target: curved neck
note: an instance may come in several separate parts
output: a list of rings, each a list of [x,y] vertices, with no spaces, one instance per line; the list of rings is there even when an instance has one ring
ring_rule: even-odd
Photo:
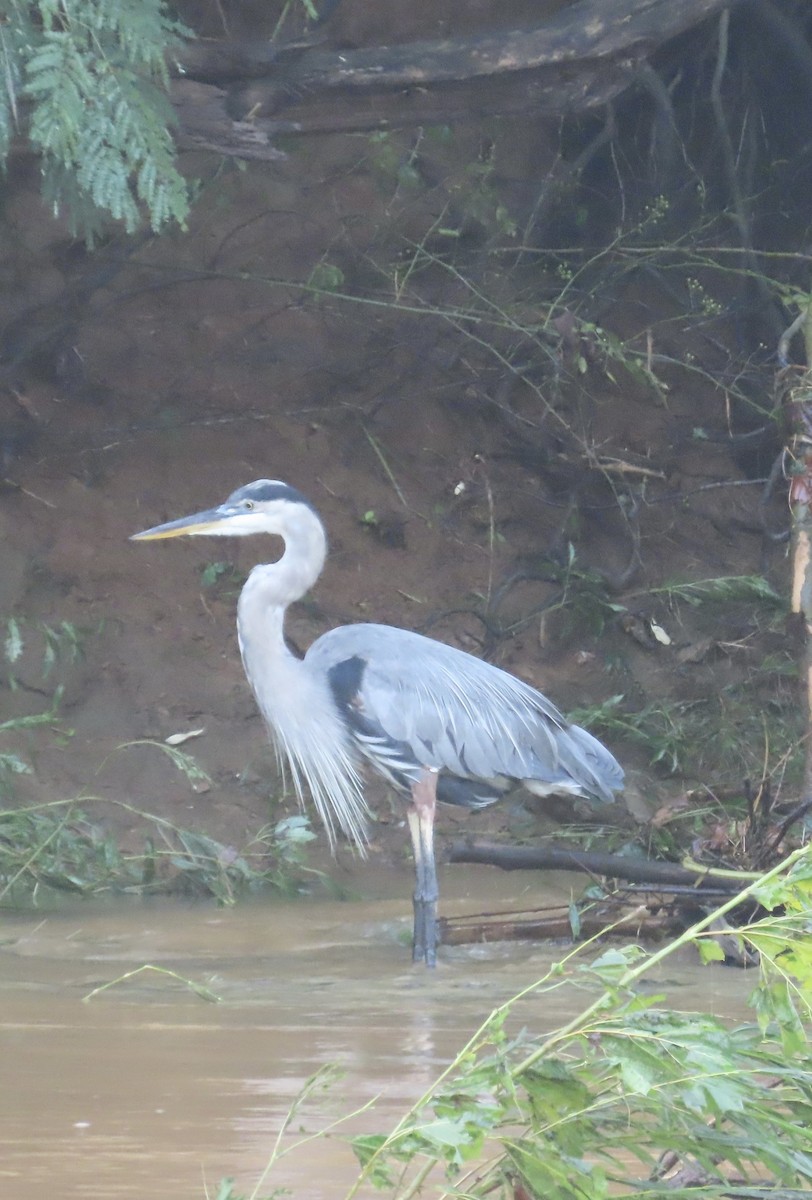
[[[260,639],[283,645],[283,614],[289,605],[304,596],[320,575],[325,561],[327,546],[324,528],[317,514],[310,508],[301,506],[291,514],[286,514],[284,522],[275,530],[284,540],[285,548],[277,562],[255,566],[249,575],[238,602],[238,627],[241,644],[245,647]]]
[[[285,646],[283,626],[287,605],[302,597],[318,578],[326,557],[326,535],[316,512],[303,503],[268,514],[266,529],[283,537],[286,547],[278,562],[254,567],[241,593],[238,606],[238,637],[246,673],[283,767],[286,763],[300,801],[307,785],[333,843],[336,823],[362,848],[365,844],[366,806],[347,725],[334,699],[324,671],[294,656]]]

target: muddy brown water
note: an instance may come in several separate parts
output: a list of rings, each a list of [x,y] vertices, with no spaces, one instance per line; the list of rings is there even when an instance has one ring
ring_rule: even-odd
[[[308,1102],[284,1146],[377,1098],[374,1109],[355,1116],[347,1127],[353,1132],[385,1131],[418,1098],[492,1009],[544,974],[567,950],[549,943],[447,948],[435,973],[410,965],[407,873],[372,874],[364,877],[363,899],[344,901],[316,898],[284,902],[266,899],[228,909],[163,902],[73,906],[58,913],[6,914],[0,956],[0,1021],[3,1087],[0,1091],[0,1195],[5,1200],[215,1196],[221,1179],[230,1175],[247,1194],[257,1182],[289,1106],[308,1077],[329,1062],[345,1072],[336,1086]],[[573,877],[458,867],[444,870],[442,908],[448,914],[554,903],[569,895]],[[341,1136],[314,1139],[279,1162],[258,1195],[289,1186],[299,1198],[340,1197],[355,1175],[354,1156]],[[753,979],[740,972],[701,967],[687,954],[667,961],[660,975],[671,1006],[741,1017]],[[538,1033],[574,1013],[572,994],[565,989],[520,1002],[516,1021]],[[85,1001],[89,991],[149,962],[213,990],[222,1002],[208,1003],[169,976],[146,971]]]

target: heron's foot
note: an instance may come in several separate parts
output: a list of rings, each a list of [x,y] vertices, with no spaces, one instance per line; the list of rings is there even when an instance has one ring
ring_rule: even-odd
[[[437,930],[437,899],[422,899],[415,896],[414,901],[414,928],[412,954],[413,962],[425,962],[426,966],[432,968],[436,966]]]

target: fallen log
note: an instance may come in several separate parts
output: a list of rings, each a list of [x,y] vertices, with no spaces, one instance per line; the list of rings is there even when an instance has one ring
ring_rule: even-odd
[[[741,889],[749,875],[728,871],[715,871],[697,864],[696,868],[606,853],[539,846],[508,846],[479,842],[458,841],[452,844],[446,855],[446,861],[453,863],[480,863],[496,866],[504,870],[551,869],[576,871],[657,886],[682,885],[697,889],[710,888],[733,895]]]
[[[179,118],[179,142],[239,157],[279,157],[270,140],[278,131],[300,134],[398,128],[525,112],[557,114],[584,111],[610,102],[639,77],[640,70],[660,46],[728,6],[728,0],[576,0],[536,29],[494,31],[480,36],[353,49],[326,49],[300,43],[287,47],[258,42],[197,41],[177,56],[172,98]],[[275,119],[284,111],[284,125]]]

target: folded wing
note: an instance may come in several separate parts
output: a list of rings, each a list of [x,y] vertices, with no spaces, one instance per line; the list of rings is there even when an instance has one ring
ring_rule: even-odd
[[[569,724],[557,708],[538,691],[504,671],[452,647],[411,632],[383,625],[362,624],[334,629],[313,643],[304,661],[312,669],[326,674],[336,701],[350,727],[360,751],[397,784],[406,787],[426,766],[463,780],[490,781],[501,786],[484,790],[478,802],[473,791],[469,801],[453,800],[450,780],[446,786],[451,802],[490,803],[508,781],[520,781],[536,792],[570,791],[610,802],[623,784],[623,772],[611,754],[585,730]]]

